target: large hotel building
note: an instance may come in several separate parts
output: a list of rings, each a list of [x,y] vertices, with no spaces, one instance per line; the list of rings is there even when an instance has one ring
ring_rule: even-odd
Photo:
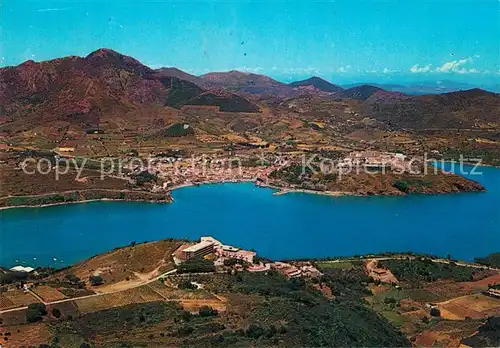
[[[214,243],[212,242],[207,241],[203,241],[199,243],[191,246],[183,250],[182,251],[185,260],[196,258],[200,258],[204,256],[213,252],[214,252]]]

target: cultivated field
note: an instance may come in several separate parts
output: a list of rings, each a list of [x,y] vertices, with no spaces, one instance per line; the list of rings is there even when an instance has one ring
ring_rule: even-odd
[[[474,333],[481,324],[481,321],[460,321],[462,322],[454,321],[441,321],[431,328],[433,329],[426,330],[416,337],[415,346],[428,347],[432,346],[449,347],[459,347],[461,340],[474,334]]]
[[[40,345],[51,341],[53,334],[47,325],[43,323],[36,323],[30,324],[18,325],[12,326],[5,330],[0,330],[4,335],[8,332],[11,334],[7,337],[5,336],[2,338],[1,336],[0,346],[5,348],[10,347],[36,347]]]
[[[481,294],[471,295],[460,297],[447,301],[436,304],[441,311],[441,317],[452,320],[462,320],[468,317],[475,319],[486,318],[492,315],[500,315],[500,299],[495,298]]]
[[[29,305],[27,304],[41,302],[31,294],[27,293],[22,290],[11,290],[4,292],[0,295],[0,300],[1,310],[6,309],[18,307],[23,307]]]
[[[208,291],[200,289],[201,290],[183,290],[175,288],[171,286],[166,285],[160,281],[156,281],[146,285],[150,287],[156,292],[166,299],[216,299],[216,297]]]
[[[217,299],[210,300],[206,299],[182,299],[184,300],[180,300],[180,302],[184,310],[191,312],[197,312],[201,307],[206,306],[212,307],[212,308],[217,310],[218,311],[225,311],[226,309],[226,303]]]
[[[76,265],[64,271],[60,274],[56,274],[57,278],[67,274],[74,274],[83,280],[88,280],[90,276],[98,275],[102,277],[104,281],[104,285],[91,288],[100,292],[109,292],[127,288],[131,286],[151,279],[165,272],[174,268],[171,254],[181,243],[171,240],[163,240],[161,241],[145,243],[127,246],[92,258]]]
[[[41,285],[31,289],[34,293],[44,300],[44,302],[50,302],[59,300],[67,298],[65,295],[56,289],[49,286],[43,285]]]
[[[106,294],[82,299],[76,299],[75,302],[80,312],[84,314],[95,312],[106,309],[123,306],[134,303],[142,303],[165,300],[165,299],[148,286],[139,287],[115,293]]]

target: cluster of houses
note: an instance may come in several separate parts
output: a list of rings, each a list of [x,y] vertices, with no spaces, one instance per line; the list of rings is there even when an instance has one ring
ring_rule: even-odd
[[[378,264],[376,260],[369,260],[365,265],[368,274],[372,279],[377,280],[383,283],[396,284],[399,282],[398,280],[390,270],[383,268],[378,266]]]
[[[395,153],[372,151],[361,151],[357,152],[352,152],[342,160],[340,161],[338,165],[340,169],[347,169],[363,167],[369,170],[377,170],[388,169],[404,171],[411,171],[411,163],[406,155],[399,153]]]
[[[276,270],[288,278],[302,277],[318,277],[322,275],[320,271],[311,264],[307,262],[298,263],[294,265],[288,263],[282,262],[275,262],[271,264],[271,268]]]

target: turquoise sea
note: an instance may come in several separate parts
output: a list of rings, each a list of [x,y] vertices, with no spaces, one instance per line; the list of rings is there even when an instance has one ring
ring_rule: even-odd
[[[275,196],[271,189],[257,188],[251,183],[210,185],[184,188],[174,191],[174,204],[162,204],[126,202],[97,202],[40,208],[19,208],[0,211],[0,265],[11,266],[15,264],[64,266],[131,242],[151,241],[170,237],[196,239],[204,235],[211,235],[226,243],[256,250],[260,255],[274,259],[334,257],[388,251],[414,251],[469,260],[500,250],[500,168],[481,167],[482,175],[470,177],[486,186],[488,192],[438,195],[417,195],[402,197],[334,197],[297,193]]]

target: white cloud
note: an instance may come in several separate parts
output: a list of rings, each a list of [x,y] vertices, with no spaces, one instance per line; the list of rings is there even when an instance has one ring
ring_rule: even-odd
[[[396,69],[384,68],[382,71],[383,75],[384,74],[396,73],[400,71]]]
[[[261,67],[252,67],[242,66],[244,67],[239,67],[232,69],[227,70],[236,70],[241,72],[254,73],[258,73],[262,72],[263,68]]]
[[[413,73],[426,73],[430,71],[432,66],[431,64],[426,65],[421,67],[417,64],[410,68],[410,71]]]
[[[365,70],[366,73],[370,73],[377,74],[378,72],[378,70],[374,69],[368,69],[370,70]]]
[[[72,9],[70,8],[46,8],[44,9],[38,9],[35,11],[40,12],[44,12],[61,11],[66,11]]]
[[[411,67],[410,70],[413,73],[445,73],[468,74],[487,74],[491,72],[487,70],[479,70],[469,65],[474,61],[473,57],[478,59],[480,56],[476,54],[476,55],[469,57],[446,62],[443,65],[433,68],[431,64],[420,66],[417,64]]]
[[[467,69],[464,69],[462,66],[472,62],[472,57],[464,58],[465,59],[456,60],[444,63],[441,67],[438,67],[434,70],[437,72],[442,72],[446,73],[451,72],[466,73],[463,71],[467,71]]]
[[[474,68],[469,68],[471,69],[468,69],[467,73],[481,73],[481,71]],[[485,71],[482,73],[486,73],[486,71]]]
[[[351,65],[345,65],[347,66],[337,68],[337,72],[341,73],[345,73],[349,71],[352,67]]]
[[[313,67],[302,67],[300,68],[287,68],[283,69],[283,73],[290,74],[318,74],[320,73],[320,69]],[[278,68],[273,67],[273,70],[278,70]]]

